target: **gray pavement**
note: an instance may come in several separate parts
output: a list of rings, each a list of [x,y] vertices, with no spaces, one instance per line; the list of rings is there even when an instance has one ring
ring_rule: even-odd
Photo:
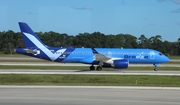
[[[158,75],[175,76],[180,76],[180,71],[161,71],[145,70],[119,70],[103,71],[98,71],[82,70],[38,70],[20,69],[22,70],[16,69],[0,69],[0,74],[71,74],[90,75],[88,74],[95,75]]]
[[[139,87],[119,86],[0,86],[0,105],[153,105],[179,105],[180,101],[180,88],[178,87]],[[0,74],[90,74],[97,75],[95,74],[108,75],[110,74],[115,75],[176,75],[180,75],[180,71],[156,71],[158,72],[144,70],[146,71],[139,70],[133,71],[135,70],[121,70],[103,71],[99,71],[77,70],[34,70],[4,69],[0,69]],[[35,64],[44,65],[59,65],[59,63],[37,63]],[[0,62],[0,65],[6,64],[13,65],[17,65],[17,62],[13,62],[7,63]],[[29,63],[19,62],[19,64],[25,64],[29,65]],[[66,64],[60,63],[60,65],[72,65],[70,64]],[[147,66],[146,64],[142,66]]]
[[[26,87],[21,86],[15,87],[17,86],[0,86],[0,105],[179,105],[180,101],[180,93],[179,95],[180,90],[178,89],[169,88],[167,89],[163,89],[158,87],[156,88],[158,89],[149,87],[149,88],[146,87],[138,89],[138,87],[113,87],[102,87],[104,86],[98,87],[79,87],[64,86],[60,87],[56,86],[50,87],[42,86],[38,87],[30,86],[24,86]]]

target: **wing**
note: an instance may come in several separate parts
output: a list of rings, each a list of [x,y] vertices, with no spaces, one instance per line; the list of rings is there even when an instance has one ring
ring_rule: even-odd
[[[95,53],[95,61],[98,61],[105,62],[111,59],[111,58],[99,53],[93,48],[92,49],[94,55]]]
[[[92,49],[94,55],[95,53],[95,61],[98,61],[99,62],[99,66],[97,66],[101,68],[104,64],[105,63],[106,64],[110,64],[112,67],[117,68],[127,68],[129,63],[130,62],[126,59],[120,58],[112,58],[99,53],[93,48]]]
[[[95,61],[100,61],[105,62],[111,59],[111,58],[106,56],[102,54],[95,54]]]

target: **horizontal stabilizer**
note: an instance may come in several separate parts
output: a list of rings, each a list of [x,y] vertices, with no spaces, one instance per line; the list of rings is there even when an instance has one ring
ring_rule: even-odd
[[[27,49],[29,50],[25,50],[26,53],[30,53],[35,54],[37,53],[37,51],[31,50]]]

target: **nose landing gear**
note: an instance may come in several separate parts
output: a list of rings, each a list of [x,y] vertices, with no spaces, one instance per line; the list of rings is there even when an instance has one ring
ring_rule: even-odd
[[[157,64],[153,64],[155,68],[154,67],[154,71],[158,71],[157,67],[159,65]]]

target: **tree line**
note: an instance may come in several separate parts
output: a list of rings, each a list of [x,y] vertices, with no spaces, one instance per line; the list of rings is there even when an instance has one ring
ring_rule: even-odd
[[[65,47],[69,46],[76,47],[87,47],[92,48],[90,47],[99,48],[145,48],[154,49],[159,51],[167,55],[180,55],[180,37],[176,42],[162,41],[162,39],[161,35],[151,36],[153,37],[148,38],[144,35],[143,34],[138,37],[138,38],[132,35],[128,34],[106,35],[100,32],[86,33],[78,33],[80,34],[74,36],[63,33],[61,34],[56,32],[50,31],[48,32],[36,32],[36,33],[43,42],[47,45],[53,47]],[[14,48],[21,48],[25,47],[23,42],[22,37],[20,32],[15,32],[11,30],[7,31],[0,32],[0,52],[2,52],[6,54],[11,54],[15,53],[14,50]]]

